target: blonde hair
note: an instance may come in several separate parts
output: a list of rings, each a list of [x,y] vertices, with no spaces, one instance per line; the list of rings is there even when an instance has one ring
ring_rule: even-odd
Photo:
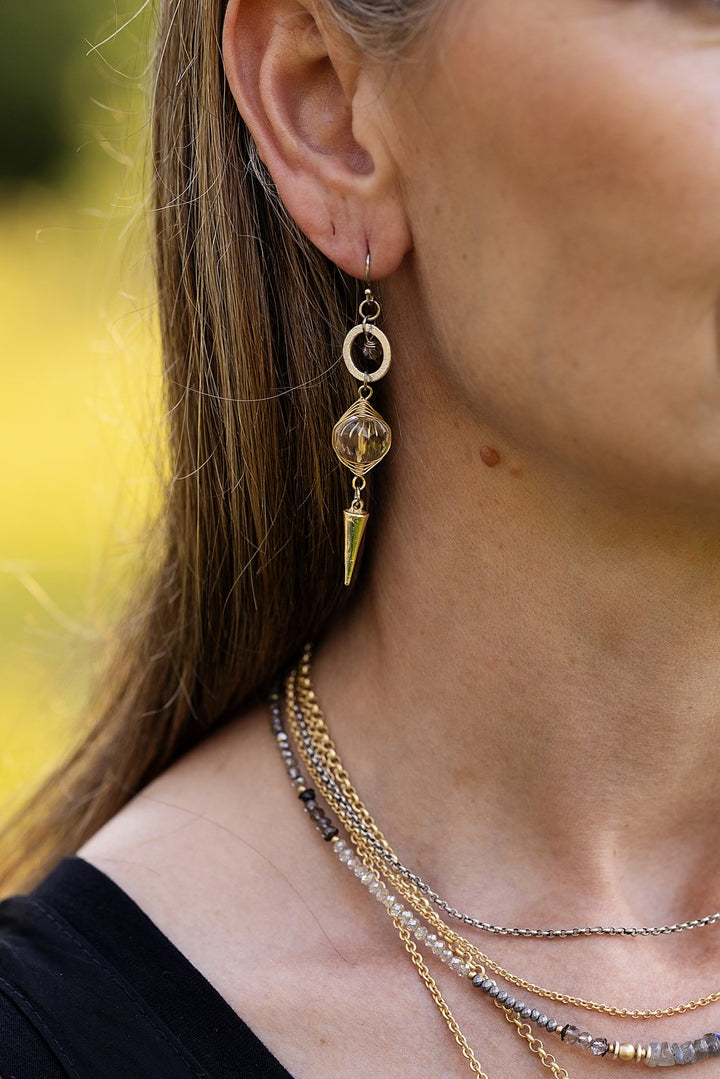
[[[309,243],[285,210],[227,87],[219,45],[225,4],[220,0],[161,0],[152,110],[156,271],[166,386],[171,473],[150,557],[145,588],[118,633],[86,738],[0,835],[0,891],[33,885],[65,854],[73,852],[139,790],[218,725],[263,693],[274,676],[347,602],[339,572],[340,524],[348,487],[331,453],[329,431],[352,397],[347,372],[337,361],[344,333],[355,320],[357,286]],[[393,53],[417,35],[438,0],[323,0],[344,31],[359,45],[380,55]]]

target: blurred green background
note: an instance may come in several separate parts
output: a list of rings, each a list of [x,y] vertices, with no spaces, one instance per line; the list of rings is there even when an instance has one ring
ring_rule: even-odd
[[[0,7],[0,531],[0,818],[22,799],[76,736],[103,636],[131,588],[137,542],[154,501],[160,393],[146,214],[142,208],[146,183],[148,59],[153,24],[150,4],[124,9],[106,0],[5,0]]]

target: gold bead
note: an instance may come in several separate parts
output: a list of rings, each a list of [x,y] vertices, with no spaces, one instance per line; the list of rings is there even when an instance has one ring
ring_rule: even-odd
[[[636,1047],[636,1052],[635,1059],[638,1063],[644,1061],[647,1055],[647,1048],[639,1043]]]
[[[634,1061],[636,1053],[636,1048],[633,1044],[625,1043],[620,1045],[618,1049],[617,1058],[622,1061]]]

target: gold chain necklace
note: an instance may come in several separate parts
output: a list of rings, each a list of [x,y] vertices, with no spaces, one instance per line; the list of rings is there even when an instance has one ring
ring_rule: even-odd
[[[299,794],[324,837],[339,845],[340,856],[385,904],[407,952],[474,1074],[487,1079],[430,973],[408,927],[414,927],[414,938],[432,945],[433,952],[495,1000],[526,1045],[558,1079],[568,1079],[568,1073],[545,1048],[525,1018],[560,1034],[563,1041],[591,1050],[592,1054],[662,1065],[691,1062],[720,1054],[720,1038],[715,1033],[682,1045],[663,1043],[641,1046],[599,1039],[568,1024],[560,1030],[560,1024],[517,1001],[487,977],[487,971],[537,996],[586,1010],[635,1019],[662,1018],[693,1011],[720,999],[720,991],[684,1004],[662,1009],[630,1009],[598,1003],[538,986],[509,972],[444,923],[425,894],[414,882],[419,878],[402,867],[354,787],[331,738],[310,681],[310,651],[308,647],[299,667],[288,676],[285,688],[287,726],[292,736],[295,750],[324,799],[341,820],[356,853],[337,840],[337,831],[315,802],[315,789],[310,790],[291,761],[295,759],[279,716],[279,704],[273,704],[273,727],[292,782],[301,788]],[[385,888],[384,879],[408,905],[408,910]],[[438,932],[429,934],[419,919]]]

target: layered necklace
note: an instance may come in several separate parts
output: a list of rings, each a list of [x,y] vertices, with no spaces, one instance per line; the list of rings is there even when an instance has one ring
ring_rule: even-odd
[[[690,1041],[623,1042],[553,1018],[551,1004],[560,1004],[601,1015],[635,1020],[660,1019],[695,1011],[720,1000],[720,990],[682,1004],[656,1009],[628,1008],[594,1001],[541,986],[504,968],[449,924],[446,918],[490,935],[544,939],[607,936],[660,936],[700,929],[720,922],[720,912],[677,924],[647,927],[520,928],[497,925],[458,911],[400,861],[356,791],[333,742],[311,682],[311,646],[307,647],[300,662],[270,696],[271,728],[290,781],[306,814],[339,862],[352,872],[390,918],[406,953],[441,1014],[472,1074],[488,1079],[441,992],[431,967],[439,963],[465,981],[470,989],[511,1026],[537,1060],[558,1079],[569,1079],[569,1075],[540,1037],[549,1034],[560,1047],[567,1046],[596,1057],[657,1067],[692,1064],[720,1056],[720,1032],[707,1032]]]

